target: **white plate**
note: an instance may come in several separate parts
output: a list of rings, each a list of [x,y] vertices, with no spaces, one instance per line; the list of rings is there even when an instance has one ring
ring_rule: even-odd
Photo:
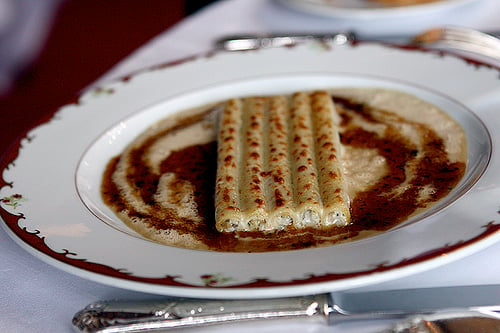
[[[477,0],[441,0],[427,3],[404,6],[385,6],[374,1],[364,0],[280,0],[284,5],[289,6],[298,10],[327,17],[357,19],[387,19],[401,17],[417,16],[436,13],[441,11],[454,9],[466,4],[471,3]]]
[[[237,53],[218,53],[142,72],[85,93],[75,103],[61,107],[51,120],[33,129],[10,150],[0,165],[3,170],[2,179],[7,185],[0,189],[1,213],[5,228],[24,248],[61,269],[95,281],[146,292],[190,297],[237,298],[272,297],[326,292],[381,282],[433,268],[461,258],[496,242],[500,237],[498,218],[500,190],[500,158],[498,154],[500,83],[498,69],[467,61],[453,56],[367,43],[331,48],[321,44],[309,44],[297,47]],[[465,127],[469,141],[469,167],[464,181],[434,210],[409,224],[378,236],[355,242],[323,248],[273,253],[219,253],[167,247],[144,239],[128,229],[103,205],[97,192],[104,164],[138,133],[161,117],[179,109],[239,94],[280,92],[333,86],[379,86],[407,91],[440,106]]]

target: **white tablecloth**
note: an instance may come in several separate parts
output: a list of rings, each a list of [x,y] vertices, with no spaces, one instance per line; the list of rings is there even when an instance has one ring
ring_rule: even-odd
[[[462,25],[489,31],[500,31],[500,0],[478,0],[470,5],[431,15],[390,20],[354,21],[315,16],[287,8],[269,0],[227,0],[218,2],[191,16],[158,36],[125,59],[100,79],[96,84],[116,78],[142,68],[211,50],[215,38],[228,34],[277,31],[300,31],[355,30],[365,37],[378,37],[396,32],[400,34],[411,34],[426,28],[445,24]],[[112,287],[85,280],[62,271],[36,258],[24,250],[4,232],[0,230],[0,309],[0,332],[71,332],[71,319],[74,313],[91,302],[107,299],[141,299],[155,296]],[[500,284],[500,266],[497,259],[500,254],[500,243],[469,257],[436,269],[397,280],[362,288],[373,290],[396,289],[400,288],[492,284]],[[200,328],[195,332],[333,332],[335,328],[309,323],[276,323],[267,322],[241,324],[222,327]],[[373,332],[377,327],[369,324],[336,327],[337,332]]]

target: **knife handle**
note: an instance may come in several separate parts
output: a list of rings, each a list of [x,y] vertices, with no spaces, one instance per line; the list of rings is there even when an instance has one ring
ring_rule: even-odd
[[[319,42],[332,43],[337,45],[341,45],[353,42],[356,38],[355,34],[351,32],[339,32],[337,33],[313,33],[309,34],[293,33],[254,35],[238,35],[225,37],[216,41],[215,45],[217,49],[229,51],[236,51],[251,50],[286,46],[290,46],[309,41],[315,41]]]
[[[222,300],[218,301],[186,300],[119,302],[120,301],[99,302],[93,303],[74,315],[72,322],[74,329],[78,332],[94,333],[99,332],[131,332],[154,331],[184,327],[195,326],[261,319],[268,319],[307,318],[326,321],[330,312],[328,294],[311,296],[255,300]]]

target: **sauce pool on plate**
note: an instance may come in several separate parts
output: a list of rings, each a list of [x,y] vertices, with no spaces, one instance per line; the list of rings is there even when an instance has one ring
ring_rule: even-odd
[[[156,124],[137,138],[118,156],[111,158],[102,180],[102,198],[124,223],[148,239],[167,245],[193,249],[232,252],[260,252],[290,250],[330,245],[358,239],[393,228],[414,215],[428,208],[448,194],[462,178],[466,167],[466,139],[463,129],[442,110],[409,94],[390,90],[371,88],[344,88],[330,90],[335,107],[341,118],[340,137],[342,148],[342,164],[349,197],[352,224],[321,229],[307,228],[298,230],[292,226],[270,233],[252,232],[219,233],[215,227],[214,195],[217,164],[217,148],[215,118],[221,106],[212,105],[178,113]]]

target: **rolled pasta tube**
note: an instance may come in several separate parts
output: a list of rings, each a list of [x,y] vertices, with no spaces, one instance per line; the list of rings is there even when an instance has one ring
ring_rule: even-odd
[[[292,164],[292,176],[294,180],[294,192],[298,218],[294,223],[297,228],[310,227],[319,227],[321,223],[322,209],[321,198],[318,181],[318,175],[315,160],[313,129],[311,114],[311,100],[309,94],[303,92],[299,92],[292,95],[292,99],[290,111],[290,124],[291,134],[290,141]]]
[[[270,224],[277,230],[283,229],[297,220],[294,202],[292,180],[292,176],[290,170],[289,137],[288,120],[289,120],[288,101],[284,96],[275,96],[270,98],[268,111],[269,135],[268,147],[269,151],[268,158],[268,175],[266,185],[270,192],[269,197]]]
[[[330,225],[337,225],[341,226],[346,225],[350,222],[349,199],[345,187],[343,173],[340,160],[341,147],[338,127],[339,121],[338,116],[335,111],[333,101],[327,92],[323,91],[319,91],[311,94],[311,102],[313,127],[316,151],[316,160],[319,178],[319,189],[321,193],[323,208],[322,224],[327,226]]]
[[[237,99],[231,99],[226,104],[221,113],[220,118],[218,136],[218,159],[215,189],[215,201],[216,229],[220,231],[230,232],[242,229],[242,218],[239,183],[240,181],[240,145],[243,104],[241,100]]]
[[[266,198],[264,187],[264,173],[265,169],[264,160],[264,148],[266,147],[265,128],[265,117],[266,99],[258,97],[244,99],[244,107],[242,117],[242,146],[241,165],[242,169],[240,186],[241,206],[244,213],[244,229],[264,231],[270,229],[267,225]]]

